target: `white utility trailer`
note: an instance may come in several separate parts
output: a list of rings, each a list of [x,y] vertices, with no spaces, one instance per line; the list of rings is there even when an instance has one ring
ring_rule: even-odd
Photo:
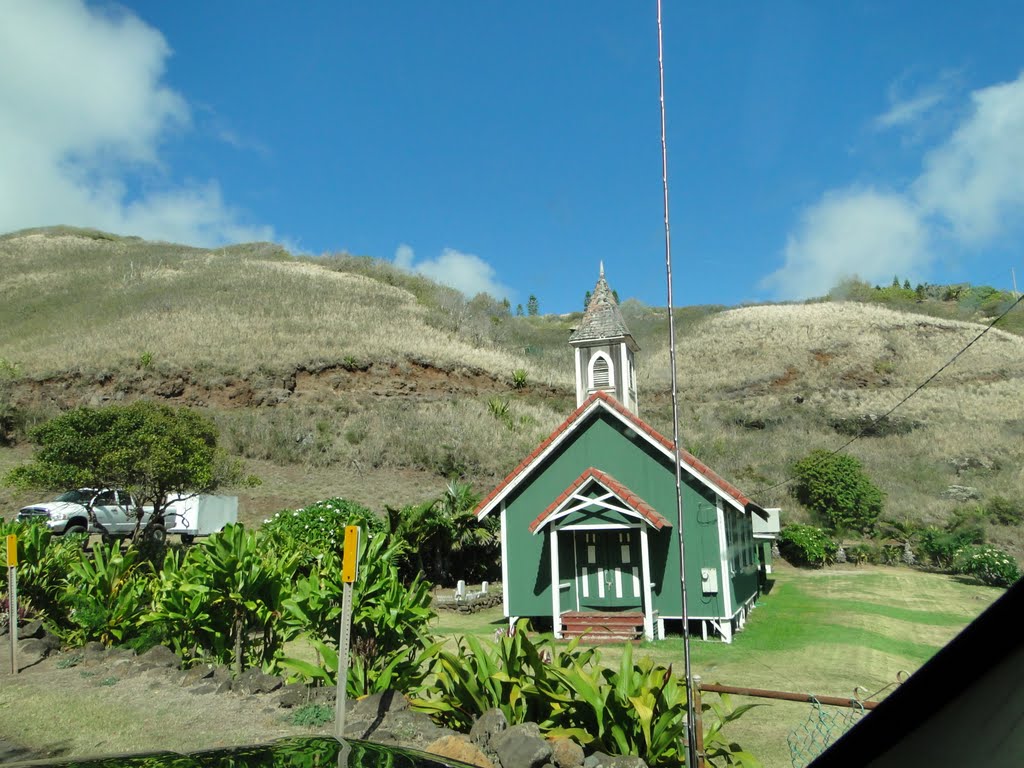
[[[177,498],[173,501],[165,513],[165,522],[167,534],[179,534],[183,543],[191,543],[197,536],[206,536],[220,531],[227,525],[237,522],[238,514],[238,498],[234,496],[199,494]]]

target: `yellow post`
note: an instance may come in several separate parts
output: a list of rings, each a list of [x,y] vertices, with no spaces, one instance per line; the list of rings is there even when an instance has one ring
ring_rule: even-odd
[[[17,537],[14,533],[6,536],[7,549],[6,556],[8,571],[8,617],[9,627],[11,668],[12,674],[18,674],[18,668],[16,656],[17,649],[18,619],[17,596]]]
[[[347,672],[349,667],[349,657],[353,585],[357,576],[358,556],[360,529],[356,526],[346,526],[345,534],[342,569],[343,599],[338,652],[338,674],[336,700],[336,722],[335,737],[343,742],[346,713]]]

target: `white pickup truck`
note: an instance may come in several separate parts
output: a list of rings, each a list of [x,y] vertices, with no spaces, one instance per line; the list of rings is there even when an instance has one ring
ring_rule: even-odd
[[[135,512],[137,505],[132,497],[126,491],[106,489],[100,490],[83,488],[65,492],[56,497],[53,501],[34,504],[22,508],[18,515],[18,520],[42,520],[55,534],[78,533],[97,533],[112,536],[127,536],[134,532],[136,524]],[[87,509],[90,502],[97,522],[103,526],[91,525]],[[152,506],[144,507],[143,525],[147,524],[153,511]]]
[[[111,538],[129,536],[135,532],[137,504],[130,494],[122,490],[77,489],[60,494],[54,501],[30,505],[20,509],[17,520],[42,520],[55,534],[76,533],[98,534]],[[153,536],[162,540],[168,533],[179,534],[183,543],[190,543],[198,536],[205,536],[221,530],[226,524],[237,522],[237,497],[199,494],[170,498],[162,523],[151,530]],[[147,525],[153,513],[153,506],[143,506],[142,528]],[[91,501],[96,523],[91,525],[87,509]]]

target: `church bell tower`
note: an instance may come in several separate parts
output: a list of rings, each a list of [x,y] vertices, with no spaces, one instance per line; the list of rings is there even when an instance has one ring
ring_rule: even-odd
[[[640,349],[629,332],[613,294],[606,281],[602,262],[600,269],[600,275],[585,311],[579,327],[572,332],[569,341],[575,352],[575,370],[577,406],[581,405],[589,396],[598,391],[605,391],[636,415],[640,415],[637,400],[634,354]]]

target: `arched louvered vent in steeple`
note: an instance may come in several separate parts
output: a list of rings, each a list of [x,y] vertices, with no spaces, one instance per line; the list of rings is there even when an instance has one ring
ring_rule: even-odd
[[[603,355],[598,355],[594,357],[591,375],[591,389],[606,389],[610,387],[611,383],[610,367],[607,358]]]

